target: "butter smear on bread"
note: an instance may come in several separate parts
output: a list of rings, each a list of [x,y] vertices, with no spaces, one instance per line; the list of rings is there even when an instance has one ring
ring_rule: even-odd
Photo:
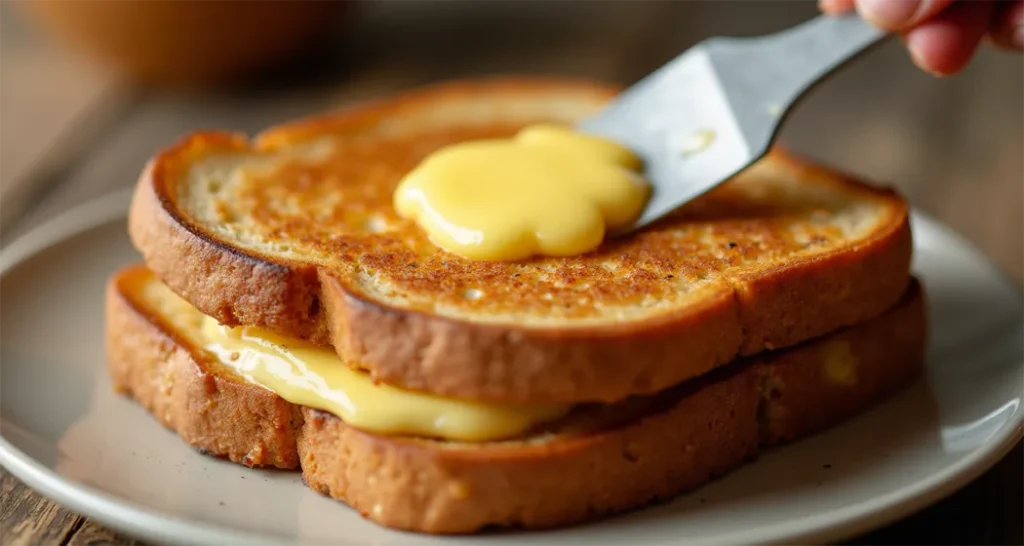
[[[453,399],[376,383],[367,372],[351,368],[342,362],[333,350],[293,338],[287,338],[256,327],[231,328],[218,324],[215,319],[204,315],[202,326],[206,349],[218,356],[222,364],[230,368],[248,381],[266,388],[289,402],[330,412],[355,428],[384,434],[421,436],[463,441],[487,441],[515,436],[538,424],[564,415],[571,407],[556,405],[517,405],[488,403]]]

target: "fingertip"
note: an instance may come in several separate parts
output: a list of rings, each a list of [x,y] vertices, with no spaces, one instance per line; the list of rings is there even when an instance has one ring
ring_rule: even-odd
[[[993,43],[1001,48],[1016,51],[1024,51],[1024,0],[1018,0],[1014,2],[999,3],[999,12],[995,15],[990,33]]]
[[[935,76],[948,76],[956,74],[963,70],[969,63],[987,29],[992,7],[990,2],[965,2],[956,4],[949,10],[907,32],[904,38],[907,48],[914,63],[923,70]]]
[[[1019,52],[1024,51],[1024,25],[1008,31],[1000,31],[991,33],[991,43],[998,49],[1010,52]]]
[[[932,76],[940,78],[952,76],[960,72],[966,65],[967,60],[961,60],[961,54],[951,58],[950,57],[938,56],[931,52],[928,48],[917,45],[909,41],[907,47],[913,64],[918,68]]]
[[[907,33],[904,39],[914,65],[933,76],[943,77],[952,76],[964,70],[969,63],[980,41],[980,35],[976,38],[966,36],[957,29],[935,24],[926,24]]]
[[[1018,50],[1024,50],[1024,24],[1016,26],[1010,33],[1010,37],[1007,44],[1012,48]]]

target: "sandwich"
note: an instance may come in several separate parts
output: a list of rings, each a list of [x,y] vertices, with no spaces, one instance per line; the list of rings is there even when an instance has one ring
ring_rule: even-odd
[[[417,223],[396,211],[393,198],[401,180],[433,152],[455,143],[507,137],[538,123],[567,127],[599,110],[617,90],[592,83],[525,79],[496,79],[442,84],[271,128],[254,139],[223,132],[196,132],[155,155],[138,180],[127,227],[143,262],[112,273],[106,292],[107,363],[115,390],[131,397],[198,451],[253,467],[299,470],[307,486],[346,504],[380,525],[417,532],[459,535],[496,527],[549,528],[587,521],[679,495],[756,458],[765,449],[802,438],[847,420],[912,383],[920,375],[927,328],[923,287],[910,275],[911,239],[907,203],[897,195],[780,150],[652,226],[576,254],[479,261],[442,249]]]

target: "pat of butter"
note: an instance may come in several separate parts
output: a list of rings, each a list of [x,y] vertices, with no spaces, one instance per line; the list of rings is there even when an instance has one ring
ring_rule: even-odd
[[[404,434],[467,441],[486,441],[514,436],[539,423],[559,417],[568,412],[569,406],[529,406],[490,404],[445,398],[374,383],[368,373],[352,369],[343,363],[333,350],[316,346],[300,340],[282,337],[254,327],[227,328],[219,324],[212,317],[203,317],[202,330],[206,349],[216,354],[223,363],[250,382],[268,389],[289,402],[330,412],[349,425],[363,430],[388,434]]]
[[[392,199],[398,215],[418,222],[436,246],[471,259],[486,260],[517,260],[537,254],[563,256],[579,254],[596,248],[603,241],[606,232],[627,226],[639,216],[650,194],[650,186],[641,175],[641,161],[631,151],[611,141],[555,126],[539,125],[525,128],[513,138],[470,141],[449,146],[430,155],[400,182]]]
[[[857,375],[857,358],[852,352],[850,342],[839,340],[826,343],[820,350],[823,361],[823,372],[829,382],[838,386],[849,387],[856,385],[858,380]]]

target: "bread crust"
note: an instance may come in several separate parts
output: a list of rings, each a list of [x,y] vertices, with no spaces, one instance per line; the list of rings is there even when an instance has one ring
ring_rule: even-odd
[[[318,299],[320,288],[315,265],[277,260],[273,261],[241,251],[211,237],[186,221],[175,209],[173,190],[170,185],[196,157],[215,152],[241,152],[249,148],[244,136],[211,132],[194,135],[163,152],[148,163],[134,192],[128,218],[128,231],[135,247],[141,252],[148,267],[159,275],[163,282],[206,314],[227,325],[259,325],[274,331],[324,344],[329,343],[328,323],[321,314],[309,312]]]
[[[153,277],[142,267],[131,267],[113,276],[107,292],[108,362],[116,390],[132,396],[187,442],[211,454],[247,464],[301,469],[309,487],[345,502],[373,521],[393,528],[430,533],[471,533],[491,526],[541,528],[566,525],[625,510],[691,490],[755,457],[762,447],[798,439],[844,420],[911,383],[920,373],[926,330],[924,302],[920,287],[914,281],[897,305],[876,319],[794,347],[745,359],[665,393],[665,402],[637,418],[603,427],[561,430],[501,442],[461,443],[364,433],[321,411],[293,406],[268,391],[217,371],[212,359],[145,302],[139,288]],[[826,371],[835,356],[852,365],[855,374],[835,378]]]
[[[762,401],[760,411],[762,445],[771,446],[796,440],[826,428],[870,406],[914,381],[921,374],[927,343],[927,303],[922,286],[914,278],[901,300],[881,317],[853,326],[833,335],[783,351],[757,357]],[[853,365],[851,374],[844,373],[843,366]]]
[[[900,199],[895,213],[888,223],[869,238],[850,248],[837,250],[786,266],[740,274],[734,284],[738,310],[744,336],[738,355],[744,356],[756,354],[768,349],[786,347],[877,316],[892,306],[906,292],[911,281],[910,273],[913,245],[908,206]],[[778,151],[779,155],[793,168],[809,178],[830,178],[842,184],[867,188],[865,184],[852,177],[797,158],[793,153]]]
[[[350,504],[366,517],[389,527],[433,533],[466,533],[489,527],[545,528],[576,523],[661,500],[694,488],[756,456],[758,446],[756,369],[750,368],[712,384],[679,401],[665,411],[648,415],[626,426],[577,437],[569,436],[532,445],[496,443],[470,448],[447,448],[438,442],[410,439],[392,439],[364,433],[321,411],[304,409],[306,424],[298,437],[304,479],[309,487]],[[330,449],[340,441],[345,450]]]
[[[771,158],[810,176],[819,176],[886,200],[888,216],[880,228],[860,244],[775,268],[739,273],[702,303],[647,319],[595,326],[536,327],[475,322],[393,307],[367,296],[334,270],[238,249],[203,232],[177,212],[173,184],[192,160],[205,154],[230,151],[271,152],[278,147],[326,132],[353,132],[382,118],[467,94],[501,91],[505,93],[549,93],[571,91],[597,101],[612,97],[615,89],[591,84],[538,80],[497,80],[448,84],[273,129],[259,136],[251,146],[242,135],[198,133],[157,155],[146,168],[138,184],[130,213],[129,232],[150,269],[166,284],[205,313],[228,325],[258,325],[282,334],[334,346],[344,361],[369,371],[377,380],[410,389],[463,398],[502,402],[574,403],[583,400],[611,402],[633,395],[656,392],[745,355],[776,347],[785,347],[878,315],[894,303],[907,286],[912,243],[907,206],[895,193],[868,187],[853,179],[819,168],[779,150]]]
[[[194,347],[152,308],[147,306],[141,295],[142,285],[152,279],[146,270],[134,266],[112,277],[106,288],[106,349],[108,369],[116,391],[131,396],[157,418],[162,424],[178,433],[184,441],[201,451],[252,467],[261,466],[294,469],[298,467],[297,434],[303,421],[300,409],[263,388],[242,381],[237,377],[218,374],[210,356]]]

